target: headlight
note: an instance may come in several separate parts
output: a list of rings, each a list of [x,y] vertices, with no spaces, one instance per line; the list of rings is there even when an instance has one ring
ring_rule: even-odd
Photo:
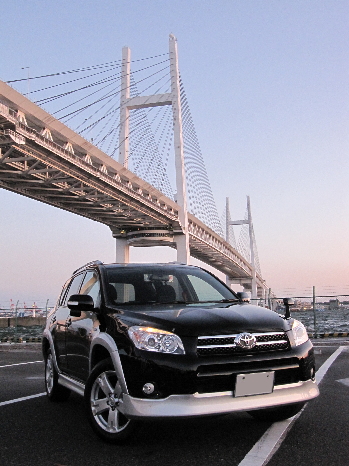
[[[128,329],[128,333],[131,339],[137,348],[143,350],[155,352],[166,353],[185,354],[184,346],[180,338],[176,335],[170,332],[154,328],[135,326]]]
[[[304,326],[300,321],[296,320],[294,320],[292,326],[292,332],[294,337],[295,343],[296,346],[300,345],[304,343],[308,340],[308,335],[306,330]]]

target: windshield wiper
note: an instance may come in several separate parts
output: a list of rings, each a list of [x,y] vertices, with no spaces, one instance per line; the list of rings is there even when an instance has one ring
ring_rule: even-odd
[[[223,299],[218,301],[218,302],[225,303],[235,303],[241,301],[237,298],[233,298],[229,299]]]
[[[232,299],[230,299],[212,300],[198,301],[195,303],[229,303],[238,302],[240,301],[236,298]]]
[[[190,304],[195,303],[197,302],[189,301],[181,301],[177,300],[175,301],[164,302],[150,301],[139,301],[119,302],[113,303],[114,305],[119,306],[127,306],[132,305],[136,306],[143,305],[158,305],[177,304]]]

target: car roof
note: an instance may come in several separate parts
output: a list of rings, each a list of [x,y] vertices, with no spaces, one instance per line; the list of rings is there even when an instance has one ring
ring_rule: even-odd
[[[177,262],[161,263],[111,263],[105,264],[97,259],[96,261],[92,261],[85,264],[74,271],[73,275],[84,270],[94,268],[105,268],[109,269],[114,268],[146,268],[162,267],[166,268],[181,267],[188,267],[199,268],[195,266]]]
[[[181,263],[173,262],[169,262],[171,263],[130,263],[124,264],[118,263],[102,264],[103,267],[108,268],[135,268],[139,267],[146,268],[163,267],[165,268],[182,267],[196,267],[194,266],[193,266]]]

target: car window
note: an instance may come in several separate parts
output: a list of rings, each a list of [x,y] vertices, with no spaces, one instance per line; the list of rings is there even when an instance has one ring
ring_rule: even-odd
[[[123,303],[129,302],[131,301],[135,301],[135,289],[133,284],[129,283],[114,283],[112,286],[115,288],[116,294],[114,292],[114,296],[113,298],[114,302]],[[111,289],[109,290],[113,292]]]
[[[81,286],[80,294],[84,295],[88,295],[92,297],[96,306],[99,305],[100,297],[100,283],[98,275],[96,271],[87,271]]]
[[[194,303],[216,301],[221,301],[225,299],[235,299],[237,296],[212,275],[198,268],[188,267],[163,267],[159,266],[149,267],[144,267],[140,266],[134,267],[130,266],[128,267],[111,267],[107,269],[107,298],[114,304],[122,304],[183,303]]]
[[[67,300],[70,296],[74,294],[78,294],[80,287],[80,285],[83,275],[82,273],[76,276],[71,280],[69,285],[68,285],[66,294],[64,295],[62,305],[65,305]]]
[[[188,278],[192,285],[195,291],[198,301],[209,301],[220,300],[223,298],[222,294],[209,283],[200,278],[200,277],[188,274]]]
[[[58,305],[61,306],[63,305],[64,299],[66,295],[67,291],[68,288],[71,282],[71,280],[68,280],[64,285],[61,292],[58,302]]]

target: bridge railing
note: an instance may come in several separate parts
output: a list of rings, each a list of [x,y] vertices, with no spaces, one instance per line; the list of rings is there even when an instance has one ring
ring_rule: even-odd
[[[87,154],[83,154],[81,157],[66,149],[57,143],[41,134],[35,129],[18,120],[17,112],[0,102],[0,113],[15,125],[20,134],[27,137],[43,147],[64,158],[66,161],[71,162],[111,185],[120,188],[133,197],[138,198],[142,198],[142,202],[150,204],[154,208],[166,213],[171,219],[176,220],[178,216],[178,211],[171,205],[161,200],[164,196],[159,192],[159,196],[155,196],[143,190],[128,178],[124,169],[121,177],[116,170],[110,171],[102,162],[96,167],[92,161],[88,162],[83,158]],[[132,174],[134,180],[134,175]]]

